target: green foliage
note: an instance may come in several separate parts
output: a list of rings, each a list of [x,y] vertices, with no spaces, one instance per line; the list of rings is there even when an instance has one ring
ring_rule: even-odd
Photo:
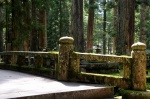
[[[58,41],[60,37],[64,36],[68,36],[70,35],[69,31],[70,33],[70,20],[71,22],[70,13],[71,5],[69,0],[66,0],[62,2],[63,1],[51,0],[49,2],[49,6],[47,8],[47,13],[48,11],[47,18],[48,24],[47,28],[48,36],[48,47],[52,50],[58,49],[59,41]]]
[[[95,2],[93,5],[89,5],[90,10],[98,9],[98,6]]]
[[[47,13],[47,30],[48,44],[48,48],[50,48],[50,50],[58,49],[59,42],[59,38],[63,36],[70,36],[71,34],[71,28],[70,30],[71,24],[71,1],[69,0],[63,0],[65,1],[59,0],[34,0],[34,3],[37,11],[35,16],[37,16],[39,15],[38,11],[44,9],[46,9]],[[106,16],[107,16],[106,27],[106,34],[107,38],[112,37],[114,37],[116,35],[117,31],[114,27],[113,18],[118,16],[114,16],[112,10],[113,12],[113,8],[117,7],[117,0],[106,0],[106,4],[104,6],[104,0],[94,0],[94,4],[93,5],[89,5],[89,0],[84,0],[84,10],[83,8],[84,16],[83,15],[84,23],[84,36],[85,40],[87,36],[86,34],[87,32],[88,16],[88,12],[89,8],[94,9],[95,9],[94,28],[94,40],[93,38],[94,45],[97,45],[97,43],[102,43],[102,35],[104,34],[103,29],[103,9],[105,8],[107,13]],[[33,28],[37,30],[38,32],[42,31],[43,27],[39,22],[33,22],[35,21],[31,19],[31,16],[30,15],[28,26],[25,26],[24,20],[23,17],[24,17],[23,14],[24,13],[22,8],[20,9],[19,10],[20,6],[18,3],[15,6],[15,12],[22,11],[21,13],[16,16],[18,21],[15,26],[15,28],[19,30],[19,37],[18,39],[13,41],[13,45],[14,43],[17,47],[17,44],[22,44],[19,42],[21,42],[27,38],[29,38],[29,34],[31,33]],[[150,0],[136,0],[135,22],[135,41],[138,41],[140,26],[140,13],[139,6],[143,3],[147,5],[150,5]],[[6,5],[6,2],[3,2],[4,6],[4,15],[6,15],[6,8],[8,9],[7,12],[9,17],[8,22],[6,25],[6,21],[5,19],[0,25],[4,25],[5,29],[7,24],[9,25],[9,29],[11,32],[12,28],[10,28],[12,24],[11,19],[12,21],[12,12],[11,14],[13,8],[11,6],[11,0],[5,0],[9,2],[9,5]],[[147,23],[146,23],[148,28],[147,33],[147,38],[148,44],[147,42],[148,48],[150,48],[149,44],[150,40],[149,34],[150,36],[150,34],[148,30],[150,30],[150,12],[148,12],[149,15]],[[29,0],[28,4],[26,6],[30,8],[30,13],[31,11],[31,0]],[[39,21],[39,18],[36,19]]]
[[[150,0],[136,0],[136,4],[139,5],[143,3],[148,6],[150,6]]]
[[[98,5],[96,1],[94,0],[94,3],[93,4],[89,4],[89,2],[87,2],[87,0],[84,1],[84,5],[85,9],[84,7],[85,11],[87,11],[87,13],[89,9],[92,10],[98,9]]]
[[[116,7],[117,5],[117,3],[113,1],[108,1],[106,4],[106,9],[111,9]]]

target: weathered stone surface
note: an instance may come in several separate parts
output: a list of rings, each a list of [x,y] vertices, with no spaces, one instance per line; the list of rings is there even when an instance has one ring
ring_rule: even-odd
[[[36,68],[41,68],[43,65],[43,57],[42,57],[39,55],[38,55],[34,57],[35,59],[34,66],[36,66]]]
[[[146,89],[146,51],[145,53],[146,45],[144,44],[139,42],[132,45],[132,51],[131,55],[132,54],[133,62],[132,71],[132,75],[131,73],[132,77],[131,79],[132,81],[132,89],[137,90],[145,91]]]
[[[25,56],[21,55],[18,55],[17,59],[17,63],[15,64],[17,64],[21,66],[21,65],[25,65]]]
[[[103,89],[98,89],[84,90],[76,91],[61,93],[55,94],[55,98],[53,99],[60,99],[61,96],[61,99],[100,99],[113,98],[114,96],[114,89],[112,88],[101,88]]]
[[[68,75],[70,74],[68,74],[70,69],[69,65],[70,65],[69,61],[70,59],[70,55],[73,51],[74,46],[73,45],[73,41],[74,41],[72,37],[63,37],[58,41],[60,41],[59,54],[59,60],[58,75],[58,80],[62,80],[67,81],[68,79]]]
[[[145,50],[146,49],[146,45],[144,43],[138,42],[136,43],[135,43],[131,46],[132,50]]]
[[[141,91],[127,90],[121,90],[122,99],[150,99],[150,91]]]
[[[4,70],[0,70],[0,99],[100,99],[113,98],[114,92],[114,87],[110,86],[105,86],[98,84],[87,84],[83,83],[65,82],[57,81],[53,79],[49,79],[41,77],[31,75],[17,72]]]
[[[130,88],[131,84],[129,79],[125,79],[121,77],[117,76],[106,75],[104,74],[100,74],[86,73],[81,73],[80,76],[80,80],[81,82],[85,82],[96,83],[109,85],[116,86],[121,88],[128,89]]]
[[[64,37],[61,37],[59,40],[60,43],[63,44],[61,43],[68,44],[73,44],[74,40],[72,37],[66,37],[68,36]]]

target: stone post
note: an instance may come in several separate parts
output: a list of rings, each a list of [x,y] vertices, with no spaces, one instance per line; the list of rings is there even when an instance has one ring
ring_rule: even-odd
[[[17,58],[17,63],[16,64],[20,66],[25,65],[25,56],[23,55],[18,55]]]
[[[42,55],[35,55],[34,58],[35,60],[34,65],[36,69],[40,69],[43,65],[43,59]]]
[[[69,75],[69,78],[68,76],[70,82],[71,81],[77,81],[79,76],[80,68],[80,58],[78,58],[76,53],[72,54],[74,55],[70,55],[73,56],[69,58],[71,58],[70,61],[70,66],[68,71]]]
[[[131,54],[133,59],[133,63],[131,71],[132,71],[132,79],[131,77],[132,81],[132,88],[133,90],[146,91],[146,50],[145,52],[146,48],[146,45],[143,43],[139,42],[132,45],[132,50]]]
[[[68,79],[68,77],[69,73],[68,73],[70,66],[69,59],[70,61],[70,54],[72,54],[74,48],[73,44],[74,40],[72,37],[63,37],[59,39],[60,44],[59,49],[59,55],[58,70],[58,80],[60,80],[67,81]]]

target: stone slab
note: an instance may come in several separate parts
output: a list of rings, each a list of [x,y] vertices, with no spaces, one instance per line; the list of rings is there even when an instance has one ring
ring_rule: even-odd
[[[67,82],[57,81],[53,79],[41,77],[33,75],[23,73],[7,70],[0,70],[0,99],[7,99],[12,98],[17,99],[15,98],[24,99],[60,99],[61,96],[61,99],[70,99],[70,97],[72,97],[71,99],[89,99],[92,97],[98,98],[107,97],[113,97],[114,91],[113,87],[109,87],[97,84],[89,84],[81,83]]]

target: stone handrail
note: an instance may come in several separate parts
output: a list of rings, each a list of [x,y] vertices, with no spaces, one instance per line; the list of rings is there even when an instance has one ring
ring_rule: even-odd
[[[118,56],[112,55],[114,56],[108,55],[95,54],[85,53],[78,53],[73,51],[74,47],[73,45],[74,39],[70,37],[64,37],[60,38],[59,62],[58,76],[59,80],[64,80],[66,81],[74,79],[82,79],[80,78],[87,80],[87,77],[81,77],[80,72],[80,59],[91,60],[99,61],[103,61],[110,62],[108,61],[115,62],[122,62],[123,64],[123,78],[121,79],[112,81],[113,83],[114,84],[114,82],[119,84],[115,84],[116,85],[127,85],[128,89],[139,90],[145,91],[146,89],[146,51],[146,45],[142,43],[139,42],[132,45],[132,49],[131,56]],[[110,77],[107,79],[104,78],[106,77],[99,77],[99,79],[101,79],[105,82],[111,82],[112,77]],[[99,76],[91,76],[90,75],[91,79],[95,79]]]
[[[75,52],[74,54],[73,52],[73,56],[79,59],[83,59],[88,61],[103,62],[118,62],[123,63],[123,72],[124,70],[123,75],[124,78],[129,78],[131,71],[130,73],[131,67],[130,69],[131,65],[132,57],[130,56],[124,56],[110,55],[99,54],[87,53],[79,53]]]
[[[69,81],[90,81],[87,79],[92,79],[92,82],[94,79],[94,81],[99,83],[103,82],[106,84],[110,84],[116,86],[117,86],[128,89],[136,90],[140,90],[145,91],[146,89],[146,51],[145,53],[146,45],[144,44],[139,42],[132,45],[132,49],[131,56],[127,56],[107,55],[99,54],[83,53],[75,52],[73,42],[74,44],[74,39],[71,37],[63,37],[59,39],[60,43],[59,48],[59,52],[42,52],[22,51],[15,51],[1,52],[0,55],[4,55],[7,61],[5,61],[5,63],[10,60],[11,63],[16,63],[20,65],[22,65],[24,63],[23,61],[26,55],[27,56],[34,56],[35,60],[35,66],[40,67],[43,65],[43,58],[51,58],[57,60],[56,74],[58,80]],[[84,59],[90,61],[95,61],[102,62],[100,61],[111,62],[119,62],[123,63],[123,77],[121,78],[117,78],[100,75],[92,74],[82,74],[80,71],[80,59]],[[14,56],[12,57],[10,59],[10,56]]]
[[[46,52],[38,51],[40,52],[34,51],[3,51],[5,52],[0,52],[0,55],[18,55],[31,56],[35,56],[39,55],[45,57],[58,58],[58,52]]]
[[[20,68],[23,66],[30,67],[32,67],[36,69],[37,70],[39,70],[43,68],[48,68],[49,71],[51,71],[52,75],[50,76],[55,76],[56,78],[57,67],[55,66],[58,66],[58,52],[44,52],[38,51],[40,52],[28,51],[3,51],[5,52],[0,52],[0,54],[3,58],[4,63],[7,64],[14,65],[12,64],[16,65],[15,64]],[[47,66],[47,67],[43,65],[46,65],[46,61],[50,61],[50,60],[52,61],[53,60],[54,69],[52,68],[49,67],[51,66]],[[51,77],[53,78],[55,77]]]

